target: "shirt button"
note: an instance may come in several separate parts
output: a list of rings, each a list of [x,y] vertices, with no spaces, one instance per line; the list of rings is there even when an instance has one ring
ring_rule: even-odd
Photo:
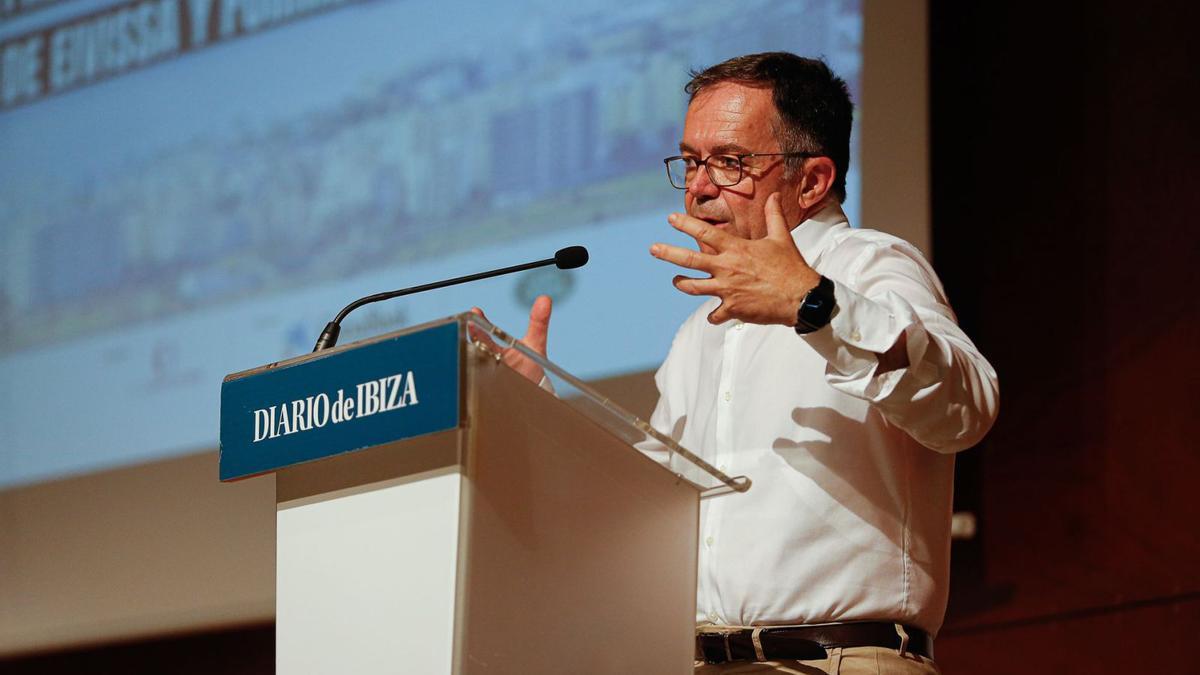
[[[713,622],[717,622],[718,618],[717,613],[714,611],[710,611],[708,614],[708,619]]]
[[[726,402],[731,401],[732,396],[730,391],[726,391],[723,396],[723,397]]]
[[[852,331],[850,336],[852,341],[856,342],[861,341],[861,334],[857,329]]]
[[[718,466],[718,470],[724,473],[725,472],[727,471],[727,466],[726,464],[722,464]]]
[[[739,321],[735,325],[735,330],[741,331],[745,324]]]
[[[714,542],[714,538],[712,536],[708,536],[705,540],[705,542],[706,546],[710,547],[712,546]]]

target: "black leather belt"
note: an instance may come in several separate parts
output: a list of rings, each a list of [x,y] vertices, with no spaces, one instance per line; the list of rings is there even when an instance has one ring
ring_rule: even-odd
[[[900,650],[901,640],[894,623],[874,622],[863,622],[793,627],[764,627],[759,634],[764,660],[794,659],[799,660],[824,659],[829,648],[871,646]],[[699,632],[696,637],[698,654],[706,663],[715,664],[735,660],[755,661],[759,659],[752,640],[753,629],[742,629],[729,633]],[[909,637],[906,652],[933,659],[933,639],[925,632],[915,627],[903,626]]]

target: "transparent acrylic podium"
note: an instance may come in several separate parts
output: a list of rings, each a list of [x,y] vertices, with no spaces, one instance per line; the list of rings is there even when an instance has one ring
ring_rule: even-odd
[[[699,500],[706,497],[734,498],[750,487],[748,478],[727,476],[476,315],[464,314],[403,331],[231,375],[225,384],[276,369],[298,368],[409,334],[457,325],[460,415],[455,427],[265,471],[277,474],[277,673],[688,673],[692,672]],[[539,364],[549,383],[538,386],[505,364],[518,356]]]

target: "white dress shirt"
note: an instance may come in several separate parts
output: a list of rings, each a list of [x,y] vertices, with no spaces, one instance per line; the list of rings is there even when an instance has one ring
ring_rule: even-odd
[[[850,228],[840,207],[834,203],[792,230],[792,237],[810,265],[834,282],[838,310],[830,325],[802,338],[789,327],[728,322],[714,327],[705,318],[719,303],[715,297],[702,305],[680,328],[656,379],[661,396],[650,423],[730,475],[746,475],[754,481],[750,491],[708,498],[701,505],[697,622],[728,625],[805,624],[880,619],[914,625],[934,634],[941,626],[947,601],[954,453],[978,442],[990,427],[997,411],[998,387],[995,371],[958,327],[936,274],[913,246],[884,233]],[[905,331],[910,366],[877,376],[878,354],[886,352]]]

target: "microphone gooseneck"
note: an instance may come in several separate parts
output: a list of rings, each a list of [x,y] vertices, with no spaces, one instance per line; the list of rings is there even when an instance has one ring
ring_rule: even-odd
[[[542,260],[454,278],[403,289],[375,294],[358,299],[343,308],[334,319],[326,325],[316,342],[313,352],[321,351],[335,346],[340,332],[340,324],[350,312],[364,305],[406,295],[522,271],[553,264],[560,269],[572,269],[581,267],[589,261],[588,250],[582,246],[570,246],[557,251],[554,257]]]

